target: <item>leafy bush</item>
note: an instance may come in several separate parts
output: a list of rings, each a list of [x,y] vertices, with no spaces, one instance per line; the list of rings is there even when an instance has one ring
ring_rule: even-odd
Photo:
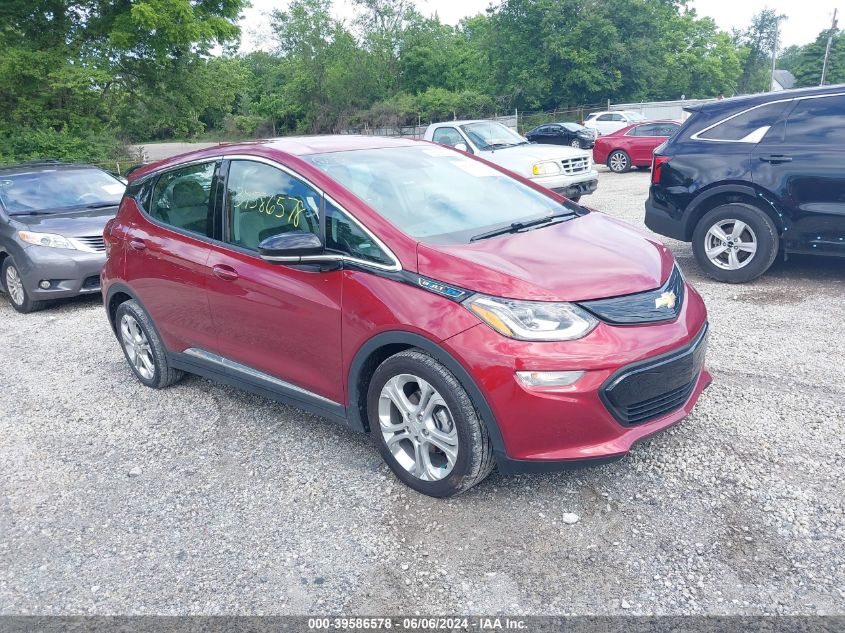
[[[126,153],[119,139],[111,131],[89,131],[71,132],[65,127],[60,130],[49,128],[23,128],[0,136],[0,161],[7,163],[44,159],[85,162],[106,162],[117,158]]]

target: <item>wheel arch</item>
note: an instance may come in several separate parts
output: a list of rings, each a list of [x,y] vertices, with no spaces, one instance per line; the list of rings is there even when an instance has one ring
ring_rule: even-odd
[[[715,186],[699,194],[688,206],[687,220],[684,229],[684,236],[686,241],[691,241],[696,227],[700,220],[710,211],[719,206],[734,203],[742,203],[751,205],[763,212],[774,222],[779,238],[788,229],[789,219],[778,203],[769,196],[765,192],[746,183],[735,183]]]
[[[116,333],[115,315],[119,305],[129,300],[134,300],[149,314],[142,302],[136,296],[129,287],[119,283],[115,283],[110,286],[104,301],[108,319],[113,331]]]
[[[347,416],[350,427],[354,430],[365,433],[369,432],[366,413],[366,396],[369,385],[369,380],[378,365],[389,357],[406,349],[417,348],[431,356],[446,367],[458,380],[467,391],[487,428],[494,450],[498,453],[505,454],[504,442],[497,422],[490,406],[477,384],[461,363],[438,343],[419,334],[401,331],[382,332],[371,338],[362,345],[352,360],[348,376],[348,401]]]

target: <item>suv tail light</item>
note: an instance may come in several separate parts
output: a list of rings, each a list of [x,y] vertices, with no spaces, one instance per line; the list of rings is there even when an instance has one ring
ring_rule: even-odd
[[[653,156],[652,167],[651,184],[656,185],[660,183],[662,167],[670,161],[670,157],[666,156],[660,156],[657,155]]]

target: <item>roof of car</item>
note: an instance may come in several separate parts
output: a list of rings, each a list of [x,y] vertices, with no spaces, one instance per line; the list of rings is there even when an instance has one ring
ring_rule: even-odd
[[[737,106],[746,104],[750,106],[772,102],[811,96],[845,93],[845,83],[820,87],[814,87],[777,91],[751,95],[743,95],[689,106],[684,109],[690,112],[699,111],[715,111],[733,108]]]
[[[412,139],[366,135],[324,135],[320,136],[291,136],[236,143],[222,143],[216,146],[197,150],[175,156],[134,169],[127,176],[131,182],[165,166],[176,165],[186,162],[242,153],[250,154],[260,149],[263,154],[275,151],[289,155],[299,156],[348,151],[412,146],[421,142]]]
[[[459,120],[447,121],[436,123],[431,124],[431,126],[447,126],[462,125],[478,123],[502,123],[491,119],[472,119],[470,120]]]

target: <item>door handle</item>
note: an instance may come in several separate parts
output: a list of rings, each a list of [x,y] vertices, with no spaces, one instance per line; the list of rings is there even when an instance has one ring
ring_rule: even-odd
[[[146,249],[146,245],[144,241],[140,239],[135,238],[130,240],[129,243],[130,248],[136,251],[141,251]]]
[[[234,269],[229,266],[223,265],[215,265],[212,269],[212,273],[217,277],[223,280],[228,281],[233,281],[238,279],[239,277],[238,273]]]
[[[771,164],[778,164],[790,162],[793,160],[791,156],[783,155],[774,154],[770,155],[763,155],[759,156],[759,159],[764,162],[767,162]]]

